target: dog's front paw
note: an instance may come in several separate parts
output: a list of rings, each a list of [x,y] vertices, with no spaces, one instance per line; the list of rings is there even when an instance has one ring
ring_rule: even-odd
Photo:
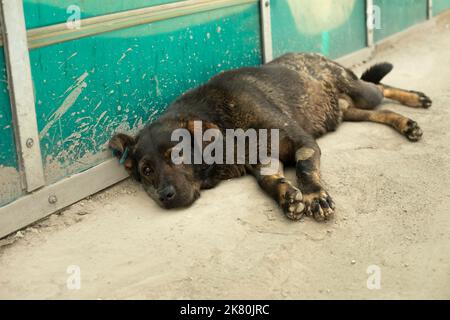
[[[409,91],[412,93],[417,95],[417,100],[414,106],[421,107],[427,109],[431,107],[432,105],[432,101],[427,95],[422,92],[414,91]]]
[[[306,207],[306,212],[308,216],[313,216],[316,221],[324,221],[329,219],[333,216],[335,207],[333,200],[325,190],[321,189],[320,191],[303,195],[303,201]]]
[[[412,120],[408,120],[404,129],[403,128],[403,133],[410,141],[415,142],[419,141],[421,138],[423,134],[423,132],[419,126],[418,123]]]
[[[303,217],[305,210],[305,206],[303,202],[302,203],[303,197],[301,191],[293,186],[291,186],[284,195],[283,203],[282,207],[283,207],[284,212],[289,219],[294,220],[299,220]]]

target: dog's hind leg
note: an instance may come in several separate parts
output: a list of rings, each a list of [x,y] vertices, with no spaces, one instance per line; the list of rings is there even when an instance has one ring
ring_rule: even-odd
[[[342,112],[344,121],[369,121],[384,124],[390,126],[406,137],[411,141],[418,141],[422,137],[423,133],[419,126],[416,122],[397,113],[387,110],[369,110],[371,109],[375,109],[377,105],[381,103],[384,95],[388,94],[391,98],[393,93],[388,93],[387,89],[384,91],[381,90],[381,85],[374,85],[374,84],[362,81],[358,81],[353,87],[353,92],[350,92],[349,95],[343,94],[339,100],[339,105]],[[403,92],[401,89],[390,89],[396,92]]]
[[[294,220],[298,220],[302,218],[304,214],[304,209],[305,207],[302,201],[303,197],[301,191],[297,188],[288,180],[284,176],[283,164],[278,159],[271,159],[270,167],[272,168],[276,165],[277,169],[273,172],[267,172],[263,169],[268,169],[269,166],[259,164],[257,165],[248,165],[247,169],[257,180],[260,187],[274,199],[281,207],[288,218]]]
[[[418,141],[422,137],[423,133],[417,122],[416,122],[397,113],[387,110],[367,110],[359,109],[351,106],[343,110],[344,116],[344,121],[367,121],[379,123],[384,124],[390,126],[400,133],[406,137],[411,141]]]
[[[356,80],[351,86],[346,94],[341,97],[349,102],[353,106],[361,109],[365,109],[370,110],[374,109],[381,104],[384,98],[383,93],[380,86],[367,82],[360,80]]]
[[[361,78],[362,81],[357,82],[357,87],[365,87],[360,85],[362,83],[373,85],[374,83],[378,87],[384,97],[390,99],[397,101],[404,105],[415,108],[429,108],[432,104],[432,100],[422,92],[413,91],[401,89],[382,84],[381,81],[393,68],[392,64],[384,62],[375,65],[365,71]],[[357,108],[368,109],[358,105],[357,101],[355,100]]]
[[[382,84],[378,85],[382,92],[384,97],[390,99],[397,101],[404,105],[415,108],[429,108],[432,104],[432,100],[422,92],[412,91],[397,88]]]

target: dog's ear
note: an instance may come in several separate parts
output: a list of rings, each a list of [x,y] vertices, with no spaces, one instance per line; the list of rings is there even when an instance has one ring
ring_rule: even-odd
[[[120,164],[124,164],[125,168],[131,170],[133,166],[133,161],[134,161],[130,155],[131,151],[135,144],[135,139],[128,135],[121,133],[114,135],[109,142],[109,148],[112,149],[114,156],[120,159]]]
[[[199,132],[200,136],[196,135],[201,139],[202,138],[204,133],[209,129],[214,129],[220,131],[219,127],[215,124],[210,122],[197,120],[188,120],[186,124],[186,129],[190,132],[192,137],[196,137],[195,132],[197,130],[202,132]],[[201,144],[203,150],[206,146],[210,144],[212,142],[204,141],[193,141],[195,142],[200,146]],[[200,125],[201,122],[201,127]]]
[[[186,128],[193,136],[195,128],[195,123],[198,122],[202,124],[202,131],[204,132],[209,129],[215,129],[219,130],[219,128],[216,124],[209,122],[193,120],[188,120],[187,123]]]

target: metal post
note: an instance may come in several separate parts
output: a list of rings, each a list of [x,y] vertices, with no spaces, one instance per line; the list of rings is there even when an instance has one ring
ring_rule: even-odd
[[[263,63],[267,63],[274,59],[273,58],[272,33],[271,28],[271,15],[270,0],[260,0],[261,22],[262,43],[263,55]]]
[[[32,78],[27,41],[27,37],[22,0],[1,0],[0,5],[0,18],[2,25],[3,39],[5,54],[5,61],[7,68],[9,91],[17,146],[19,159],[25,185],[28,192],[35,190],[45,184],[40,147],[37,125]]]
[[[433,16],[433,0],[428,0],[427,3],[427,7],[428,11],[427,15],[428,19],[431,19]]]
[[[366,28],[367,46],[370,48],[374,46],[374,9],[373,0],[366,0]]]

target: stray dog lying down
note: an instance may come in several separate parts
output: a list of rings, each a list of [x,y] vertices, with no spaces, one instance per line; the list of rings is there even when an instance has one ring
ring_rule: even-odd
[[[260,67],[247,67],[220,73],[205,84],[187,92],[170,105],[160,118],[146,127],[135,137],[118,132],[110,141],[110,147],[131,175],[142,184],[147,193],[164,209],[187,207],[199,198],[200,190],[213,188],[223,180],[240,177],[248,173],[254,176],[263,190],[275,200],[289,219],[298,220],[304,215],[312,216],[319,221],[327,220],[334,214],[335,204],[323,185],[320,173],[320,161],[321,151],[315,139],[336,129],[342,121],[369,121],[388,125],[411,141],[418,141],[422,136],[422,131],[416,122],[392,111],[375,111],[385,97],[414,108],[429,108],[433,102],[424,93],[394,88],[380,82],[394,67],[388,63],[377,64],[369,69],[359,78],[350,70],[317,54],[290,53]],[[173,141],[173,133],[180,128],[195,135],[199,128],[204,131],[214,130],[225,135],[228,129],[257,129],[277,130],[277,136],[272,135],[265,148],[270,148],[276,142],[278,146],[277,158],[271,152],[267,152],[272,167],[276,163],[275,170],[264,172],[268,165],[267,161],[250,162],[249,149],[256,146],[250,142],[246,147],[244,157],[237,162],[232,154],[232,161],[201,162],[189,161],[175,163],[173,155],[178,152],[179,158],[191,160],[196,153],[183,151],[181,155],[177,147],[179,141]],[[283,165],[296,167],[297,185],[284,177]],[[193,149],[204,151],[213,141],[199,141],[194,137],[188,142]],[[232,149],[228,143],[224,151]],[[262,144],[256,144],[258,150]]]

